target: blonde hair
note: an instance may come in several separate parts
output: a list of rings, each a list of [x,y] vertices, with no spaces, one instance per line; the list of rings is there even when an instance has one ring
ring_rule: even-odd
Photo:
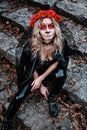
[[[33,29],[31,41],[32,43],[31,48],[32,52],[32,56],[35,57],[38,55],[40,56],[41,52],[41,51],[43,48],[43,43],[42,45],[43,41],[39,32],[40,32],[40,26],[42,19],[38,19],[40,20],[37,20],[35,24]],[[58,53],[58,52],[61,53],[62,51],[62,47],[63,49],[62,45],[61,36],[61,32],[60,28],[58,24],[54,19],[55,18],[51,18],[52,22],[53,21],[55,28],[55,35],[53,41],[53,50],[52,54],[54,55]]]

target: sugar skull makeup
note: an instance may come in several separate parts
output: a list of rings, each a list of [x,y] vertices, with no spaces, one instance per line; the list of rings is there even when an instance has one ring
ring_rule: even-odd
[[[47,28],[52,29],[54,29],[55,28],[53,23],[45,24],[46,23],[41,23],[40,28],[42,30],[46,30]]]
[[[55,27],[53,21],[49,18],[44,18],[41,23],[40,28],[40,32],[41,36],[43,39],[45,43],[47,43],[51,42],[55,34]]]

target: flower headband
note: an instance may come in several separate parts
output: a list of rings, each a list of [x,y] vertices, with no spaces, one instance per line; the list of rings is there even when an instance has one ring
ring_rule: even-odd
[[[39,11],[39,12],[33,15],[30,19],[30,27],[32,27],[33,28],[35,23],[38,19],[47,17],[50,18],[52,17],[56,20],[54,21],[60,22],[62,20],[62,16],[57,14],[55,11],[51,10],[46,10],[48,11],[42,10]]]

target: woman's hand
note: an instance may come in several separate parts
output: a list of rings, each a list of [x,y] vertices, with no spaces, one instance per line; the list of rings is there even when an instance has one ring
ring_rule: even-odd
[[[40,91],[42,95],[46,98],[47,101],[48,99],[49,91],[48,90],[43,84],[41,84]]]
[[[31,85],[32,87],[31,91],[35,91],[33,90],[40,88],[42,81],[41,75],[40,77],[36,78],[32,83]]]

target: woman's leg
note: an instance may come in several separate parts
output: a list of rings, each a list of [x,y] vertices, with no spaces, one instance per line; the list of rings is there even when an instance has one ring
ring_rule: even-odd
[[[30,92],[31,88],[31,84],[33,80],[31,79],[29,82],[28,84],[28,82],[24,83],[16,94],[12,101],[11,102],[8,108],[6,118],[9,120],[13,118],[13,117],[19,109],[20,106],[23,101],[28,95]]]
[[[56,99],[57,97],[65,82],[66,77],[58,78],[55,77],[57,76],[54,76],[52,82],[52,88],[49,95],[48,99],[49,109],[50,113],[53,117],[58,115],[58,110],[59,112],[58,108],[58,104],[57,106]]]
[[[33,80],[34,79],[29,79],[31,80],[23,84],[19,90],[16,94],[12,101],[11,102],[8,108],[7,113],[3,122],[0,128],[0,130],[9,130],[11,125],[10,121],[11,121],[14,116],[19,109],[19,108],[23,101],[30,92],[31,90],[31,84]]]
[[[52,88],[50,94],[53,95],[58,95],[64,84],[66,79],[65,75],[64,77],[58,78],[54,77],[52,81]]]

